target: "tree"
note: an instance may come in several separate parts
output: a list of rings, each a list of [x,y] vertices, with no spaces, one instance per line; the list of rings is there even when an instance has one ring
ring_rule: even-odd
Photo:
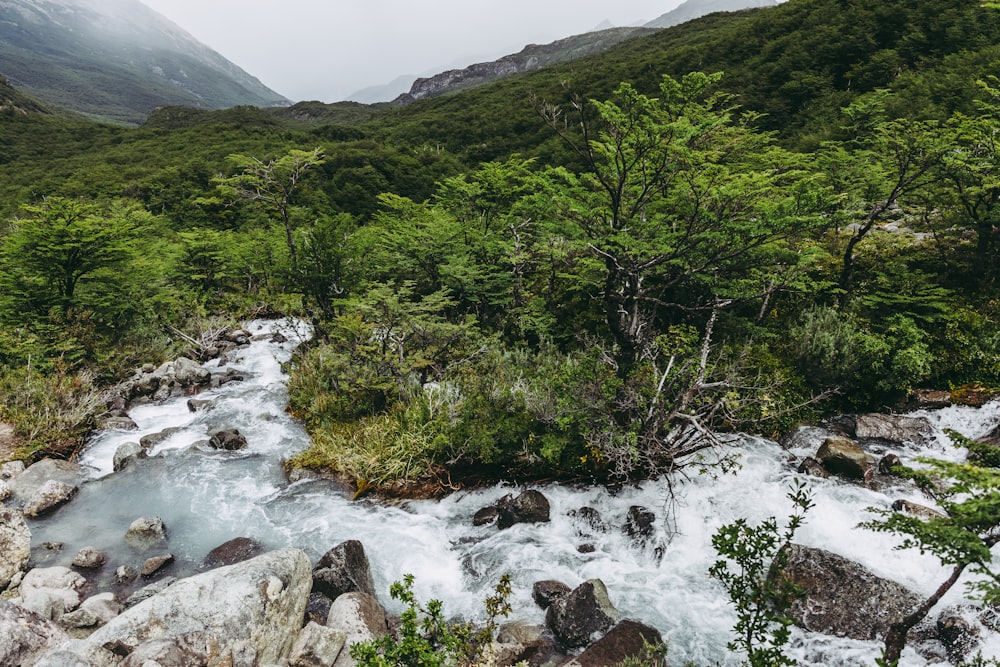
[[[275,216],[284,227],[293,275],[298,276],[298,253],[293,231],[291,215],[293,197],[297,191],[305,174],[312,168],[324,164],[325,158],[319,147],[309,151],[293,149],[281,157],[266,162],[256,157],[233,153],[227,157],[228,162],[239,172],[232,176],[215,178],[216,182],[224,192],[256,203]]]
[[[897,548],[917,548],[923,553],[929,552],[937,556],[943,565],[952,567],[951,573],[930,596],[909,614],[891,625],[886,635],[883,660],[886,665],[896,664],[905,645],[907,634],[958,581],[967,570],[981,577],[970,586],[979,593],[987,604],[1000,603],[1000,572],[994,565],[993,549],[1000,541],[1000,448],[990,444],[971,441],[954,432],[948,432],[954,443],[969,448],[969,459],[965,464],[925,458],[918,459],[921,469],[899,468],[902,475],[913,480],[935,500],[944,512],[944,516],[924,518],[888,510],[872,509],[880,518],[861,524],[872,530],[902,535],[903,541]]]
[[[0,275],[6,296],[4,308],[9,316],[21,317],[25,311],[43,315],[54,306],[67,310],[79,303],[79,287],[88,282],[98,282],[107,271],[121,266],[134,255],[134,243],[141,231],[151,224],[152,216],[135,202],[119,201],[104,205],[79,200],[54,197],[35,205],[24,205],[24,209],[30,216],[12,221],[10,234],[5,237],[0,248]]]

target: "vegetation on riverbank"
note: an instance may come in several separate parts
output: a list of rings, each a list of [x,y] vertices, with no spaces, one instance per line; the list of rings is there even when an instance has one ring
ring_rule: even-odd
[[[559,477],[607,482],[718,463],[717,434],[740,429],[772,435],[824,412],[894,406],[912,387],[1000,386],[1000,303],[997,286],[1000,84],[988,77],[1000,58],[1000,18],[972,2],[888,3],[835,13],[818,0],[796,0],[768,10],[718,16],[629,42],[600,56],[399,110],[329,116],[340,123],[301,123],[262,109],[183,113],[164,109],[138,130],[12,111],[1,118],[0,202],[7,223],[0,237],[0,419],[14,423],[30,457],[74,451],[92,424],[68,409],[64,427],[45,430],[38,420],[49,404],[108,385],[143,361],[159,361],[178,350],[177,334],[209,315],[269,309],[312,319],[318,335],[290,364],[292,409],[308,425],[315,444],[292,464],[333,468],[367,489],[400,481]]]

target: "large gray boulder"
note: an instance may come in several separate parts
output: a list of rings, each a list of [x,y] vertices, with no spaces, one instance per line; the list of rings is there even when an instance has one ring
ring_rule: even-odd
[[[19,591],[22,606],[50,620],[58,621],[63,614],[75,610],[80,604],[82,598],[81,594],[87,583],[85,578],[68,568],[59,566],[44,568],[33,568],[23,577]]]
[[[128,544],[139,549],[147,549],[160,545],[166,541],[166,528],[161,518],[157,516],[151,517],[140,517],[132,522],[126,532],[125,539]]]
[[[502,530],[508,528],[517,523],[537,523],[550,521],[550,504],[547,498],[539,491],[531,489],[523,492],[515,497],[506,496],[498,502],[498,508],[497,527]]]
[[[860,564],[828,551],[799,545],[792,545],[787,566],[781,575],[803,589],[805,595],[793,603],[789,613],[796,625],[809,631],[862,640],[870,640],[882,638],[890,625],[909,613],[922,601],[922,597],[898,583],[878,576]]]
[[[600,579],[593,579],[585,582],[569,593],[554,600],[546,612],[546,623],[560,643],[567,648],[587,646],[606,632],[619,620],[620,614],[609,599],[606,587]]]
[[[929,443],[933,438],[933,430],[929,421],[924,417],[912,417],[904,415],[877,413],[855,415],[854,436],[860,440],[873,440],[893,444],[908,444],[924,445]]]
[[[162,592],[127,610],[91,635],[87,641],[96,646],[115,646],[133,650],[148,641],[181,637],[190,633],[204,632],[217,642],[219,655],[230,655],[234,665],[257,665],[280,664],[289,657],[296,632],[301,625],[306,602],[311,586],[310,561],[304,552],[295,548],[266,553],[251,560],[220,568],[178,581]]]
[[[65,631],[52,622],[22,607],[5,600],[0,600],[0,665],[10,666],[33,665],[47,651],[69,639]]]
[[[317,563],[312,572],[313,580],[313,590],[325,594],[332,600],[345,593],[357,591],[376,596],[369,563],[362,543],[356,540],[348,540],[330,549]]]
[[[848,438],[840,436],[831,436],[826,438],[818,450],[815,458],[819,460],[825,469],[836,475],[852,479],[864,479],[869,469],[874,462],[874,458],[868,454],[856,443]]]
[[[346,646],[375,639],[388,634],[388,625],[385,612],[380,603],[372,596],[358,591],[340,595],[331,606],[326,621],[326,626],[344,633]],[[335,667],[354,667],[356,663],[348,650],[343,650],[335,661]]]
[[[562,667],[604,667],[618,664],[629,658],[643,658],[646,645],[659,646],[664,643],[660,632],[654,628],[635,621],[626,619],[618,623],[604,636],[570,661],[562,665]]]
[[[300,632],[293,646],[289,660],[289,667],[332,667],[342,652],[346,641],[346,635],[343,631],[320,625],[314,622],[309,622]]]
[[[30,556],[30,550],[31,534],[20,511],[0,506],[0,592],[8,587],[12,578],[18,573],[24,571],[27,566]]]
[[[57,509],[71,500],[77,493],[79,489],[77,486],[53,479],[49,479],[33,492],[25,504],[23,509],[24,515],[30,518],[37,518],[53,512]]]
[[[42,459],[29,467],[20,474],[10,480],[10,484],[14,497],[22,502],[27,502],[37,490],[50,480],[54,480],[72,486],[78,486],[84,476],[82,468],[77,464],[66,461],[54,459]]]
[[[182,387],[187,387],[209,383],[211,379],[210,371],[198,363],[185,357],[180,357],[173,362],[172,373],[173,379],[176,384]]]

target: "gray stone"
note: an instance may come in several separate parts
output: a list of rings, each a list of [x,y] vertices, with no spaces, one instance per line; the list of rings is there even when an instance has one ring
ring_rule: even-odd
[[[54,623],[28,610],[4,600],[0,600],[0,665],[9,666],[22,666],[35,664],[45,652],[68,640],[66,632]]]
[[[375,596],[374,585],[370,570],[370,565],[361,542],[354,540],[348,540],[330,549],[317,563],[313,570],[313,590],[325,594],[333,600],[345,593],[356,591]]]
[[[120,657],[103,647],[91,644],[84,640],[70,639],[48,651],[35,663],[34,667],[119,667]]]
[[[58,620],[63,613],[75,610],[81,602],[81,592],[86,585],[86,580],[79,574],[65,567],[56,566],[45,568],[35,568],[26,573],[20,584],[20,593],[23,606],[51,620]]]
[[[147,455],[146,449],[138,443],[128,442],[119,446],[114,453],[113,462],[113,470],[117,472],[125,468],[133,461],[140,458],[145,458]]]
[[[947,518],[947,515],[942,512],[918,503],[913,502],[905,499],[898,499],[893,502],[891,506],[894,511],[903,513],[922,518]]]
[[[116,596],[112,593],[106,592],[90,596],[82,602],[78,610],[84,610],[90,613],[97,619],[99,624],[103,625],[121,613],[123,607],[118,601]]]
[[[126,416],[112,416],[97,420],[97,427],[102,430],[115,430],[132,431],[138,429],[138,425],[130,418]]]
[[[180,427],[169,427],[156,433],[146,435],[141,437],[139,443],[143,449],[150,449],[163,442],[176,433],[182,430]]]
[[[205,567],[210,568],[234,564],[260,555],[263,550],[263,546],[255,540],[245,537],[236,537],[211,550],[206,556],[204,560]]]
[[[933,430],[928,420],[924,417],[912,417],[904,415],[872,413],[870,414],[860,414],[855,417],[854,436],[860,440],[873,440],[895,444],[906,444],[927,445],[933,438]]]
[[[385,611],[373,596],[359,592],[350,592],[339,596],[332,604],[325,623],[327,627],[340,631],[344,634],[348,646],[360,642],[369,641],[384,636],[389,632]],[[347,651],[342,651],[335,663],[336,667],[354,667],[356,663]]]
[[[27,502],[35,492],[51,479],[72,486],[77,486],[83,478],[83,471],[79,465],[67,461],[52,459],[44,459],[32,465],[10,481],[14,497],[23,502]]]
[[[550,518],[550,504],[543,494],[536,490],[531,489],[523,492],[511,500],[509,495],[498,502],[499,513],[496,524],[498,528],[502,530],[510,527],[518,523],[527,523],[548,522]]]
[[[955,608],[950,608],[942,611],[936,621],[936,627],[939,639],[946,648],[950,660],[955,664],[962,663],[979,647],[981,640],[979,628],[966,618],[961,609]]]
[[[0,507],[0,591],[6,589],[15,575],[23,571],[27,566],[30,556],[31,534],[21,512],[5,507]]]
[[[18,460],[16,461],[10,461],[0,465],[0,481],[4,481],[9,482],[25,471],[26,467],[23,461]]]
[[[613,626],[621,616],[609,599],[605,585],[600,579],[593,579],[585,582],[569,593],[553,601],[546,612],[546,623],[560,643],[567,648],[587,646]]]
[[[212,448],[226,450],[238,450],[246,448],[247,444],[246,438],[236,429],[226,429],[212,433],[209,444]]]
[[[97,569],[103,566],[106,562],[106,558],[105,554],[93,547],[88,546],[81,549],[77,554],[72,563],[73,566],[84,569]]]
[[[125,601],[123,607],[130,608],[138,604],[159,594],[178,581],[177,577],[165,577],[165,578],[143,587],[132,593]]]
[[[126,565],[116,568],[114,576],[115,582],[120,585],[128,583],[136,579],[138,575],[138,571],[133,567]]]
[[[300,632],[292,648],[289,660],[289,667],[332,667],[341,653],[347,639],[346,635],[343,631],[320,625],[314,622],[309,622]]]
[[[899,584],[876,575],[862,565],[831,552],[794,544],[789,554],[788,564],[782,575],[803,589],[804,596],[793,603],[789,613],[796,625],[810,631],[862,640],[881,639],[890,625],[910,612],[922,601],[922,597]]]
[[[555,580],[543,580],[538,581],[533,584],[532,596],[537,605],[543,609],[547,609],[556,600],[571,592],[570,587],[563,583]]]
[[[300,626],[311,583],[309,558],[301,550],[287,549],[268,553],[248,561],[213,570],[178,581],[162,592],[127,610],[90,636],[87,641],[100,646],[113,645],[133,650],[144,642],[194,632],[204,632],[218,640],[220,654],[231,653],[233,665],[256,665],[277,664],[288,658],[295,636],[287,629]]]
[[[95,614],[88,610],[79,608],[76,610],[62,615],[59,620],[59,624],[64,627],[72,629],[89,628],[99,625],[99,620]]]
[[[160,517],[141,517],[132,522],[127,531],[125,536],[126,542],[132,546],[143,549],[160,544],[166,541],[166,527]]]
[[[816,458],[823,464],[824,468],[833,474],[852,479],[864,479],[874,459],[860,448],[857,444],[848,438],[840,436],[831,436],[826,438],[816,454]]]
[[[635,542],[644,542],[654,535],[655,527],[655,514],[644,507],[638,506],[631,506],[628,511],[624,528],[624,533]]]
[[[140,571],[141,576],[148,577],[152,576],[174,561],[174,556],[169,553],[148,558],[145,560]]]
[[[219,647],[218,639],[205,632],[196,631],[147,641],[140,644],[120,663],[119,667],[183,667],[209,665],[212,657],[217,655]]]
[[[173,362],[172,374],[175,382],[179,385],[183,387],[206,384],[210,381],[210,372],[200,364],[192,360],[185,357],[180,357]]]
[[[32,518],[41,517],[54,511],[71,500],[79,492],[77,486],[64,483],[50,478],[34,492],[27,501],[23,510],[25,516]]]
[[[823,467],[822,463],[815,458],[811,457],[805,457],[800,463],[797,469],[797,472],[821,478],[829,478],[830,473],[827,469]]]
[[[664,643],[659,631],[647,625],[627,619],[618,623],[605,635],[569,662],[565,663],[563,667],[604,667],[618,664],[629,658],[645,658],[645,645],[659,646]]]

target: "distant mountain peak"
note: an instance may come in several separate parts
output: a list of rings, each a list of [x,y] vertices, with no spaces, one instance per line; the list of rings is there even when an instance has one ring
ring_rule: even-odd
[[[260,106],[285,105],[289,101],[158,13],[136,0],[4,0],[0,5],[0,68],[16,87],[43,101],[97,117],[133,123],[141,122],[155,107],[167,104],[181,104],[210,109],[249,104]]]
[[[676,8],[645,24],[644,27],[661,29],[684,23],[714,12],[729,12],[752,8],[780,5],[785,0],[687,0]]]

